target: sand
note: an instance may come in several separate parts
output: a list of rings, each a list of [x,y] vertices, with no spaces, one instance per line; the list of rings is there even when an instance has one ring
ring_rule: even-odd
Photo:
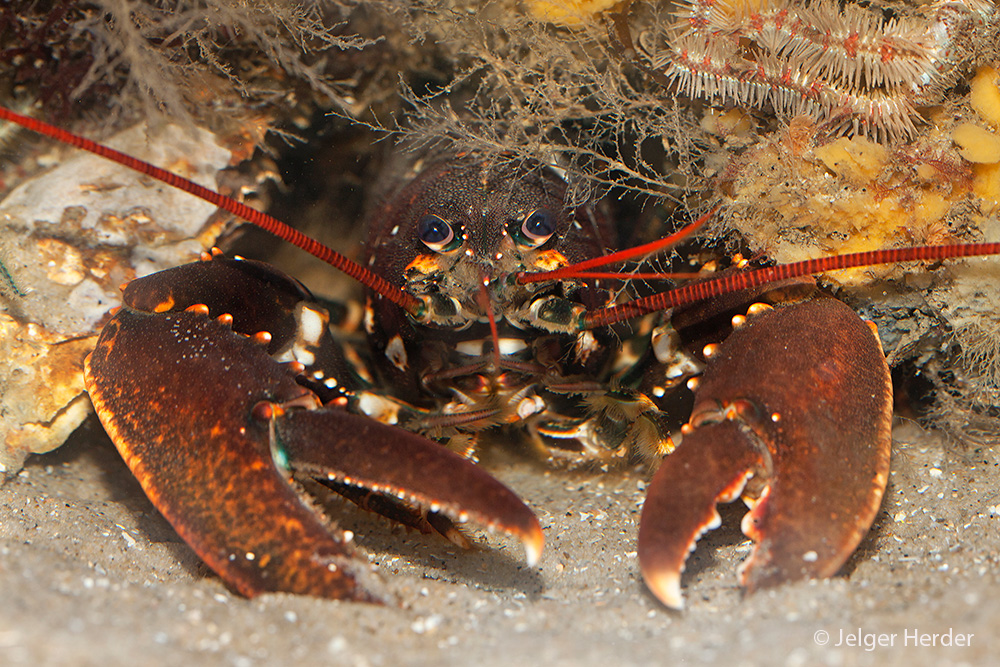
[[[58,452],[32,458],[25,470],[0,489],[0,665],[172,665],[345,664],[349,665],[458,664],[625,665],[710,662],[729,665],[986,664],[1000,649],[996,635],[1000,610],[1000,451],[944,441],[908,422],[896,426],[891,480],[883,507],[868,537],[840,576],[746,595],[737,585],[736,569],[751,547],[739,531],[740,503],[722,509],[724,526],[700,542],[683,580],[688,609],[680,613],[663,608],[644,588],[638,575],[635,541],[645,479],[633,471],[603,474],[559,473],[526,463],[499,464],[493,471],[527,500],[540,518],[549,542],[538,568],[526,568],[519,544],[491,535],[468,553],[439,539],[403,531],[344,505],[337,519],[353,531],[399,603],[382,607],[278,594],[248,600],[231,593],[188,549],[149,503],[96,422],[90,421]]]

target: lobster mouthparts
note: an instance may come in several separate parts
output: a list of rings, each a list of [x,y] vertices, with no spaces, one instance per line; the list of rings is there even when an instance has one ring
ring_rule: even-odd
[[[105,327],[85,370],[88,389],[101,421],[152,502],[196,553],[235,590],[246,596],[278,591],[380,603],[367,559],[357,559],[350,537],[335,529],[302,500],[290,477],[313,478],[344,492],[349,499],[377,497],[371,508],[420,528],[430,525],[447,535],[455,522],[473,521],[517,536],[524,544],[530,564],[537,561],[544,540],[536,517],[509,489],[473,463],[425,438],[350,413],[334,405],[321,406],[317,395],[300,383],[301,363],[280,363],[267,352],[286,351],[301,334],[295,332],[295,304],[309,302],[309,295],[298,283],[260,263],[214,258],[135,281],[125,290],[125,305]]]
[[[679,578],[700,534],[721,524],[715,505],[742,496],[752,508],[742,520],[743,532],[757,543],[751,556],[741,569],[741,583],[750,590],[799,579],[827,577],[836,573],[860,543],[877,513],[887,480],[891,439],[892,390],[888,368],[877,337],[847,306],[833,299],[823,299],[773,310],[752,317],[717,350],[697,387],[694,412],[681,444],[665,460],[651,481],[640,523],[638,551],[642,574],[650,590],[669,608],[683,607]]]

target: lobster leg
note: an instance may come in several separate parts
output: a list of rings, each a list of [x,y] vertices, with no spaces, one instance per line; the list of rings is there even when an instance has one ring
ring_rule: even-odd
[[[174,281],[179,276],[231,284],[233,270],[246,276],[282,277],[255,263],[215,259],[132,282],[124,295],[126,304],[105,327],[85,369],[88,390],[103,424],[151,501],[202,559],[239,593],[249,596],[272,590],[373,602],[384,598],[370,587],[367,560],[355,559],[352,544],[302,501],[289,479],[289,470],[398,497],[460,521],[471,520],[515,534],[523,540],[530,560],[536,559],[542,547],[542,534],[536,518],[512,492],[472,463],[423,438],[332,407],[320,407],[316,395],[297,381],[300,365],[275,361],[266,349],[276,342],[269,336],[240,334],[232,328],[236,319],[217,311],[215,320]],[[279,314],[291,311],[271,292],[284,293],[298,285],[258,281],[255,298]],[[251,331],[263,321],[259,312],[251,317]],[[289,296],[292,303],[308,293]],[[167,312],[164,306],[188,309]]]
[[[640,522],[639,543],[640,568],[649,588],[664,604],[679,609],[682,605],[679,580],[687,556],[702,533],[719,525],[715,504],[743,496],[753,508],[743,519],[743,531],[757,543],[752,554],[741,570],[741,581],[749,590],[807,577],[828,577],[836,573],[861,541],[875,517],[887,482],[891,436],[891,382],[881,347],[870,329],[847,306],[833,299],[822,299],[755,315],[717,350],[698,386],[693,414],[682,443],[663,463],[652,480]]]

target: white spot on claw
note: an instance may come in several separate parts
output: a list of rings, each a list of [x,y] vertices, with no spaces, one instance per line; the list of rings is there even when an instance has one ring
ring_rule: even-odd
[[[314,345],[318,343],[326,326],[325,319],[321,313],[307,307],[303,307],[300,312],[299,324],[301,337],[307,342]]]
[[[398,423],[398,414],[399,406],[391,402],[380,396],[368,392],[364,392],[358,396],[358,408],[365,414],[385,424],[394,424]]]
[[[315,355],[310,351],[297,346],[293,351],[296,361],[297,361],[306,366],[312,366],[315,362]]]
[[[365,304],[363,319],[363,323],[366,333],[373,334],[375,330],[375,317],[374,310],[370,300]]]

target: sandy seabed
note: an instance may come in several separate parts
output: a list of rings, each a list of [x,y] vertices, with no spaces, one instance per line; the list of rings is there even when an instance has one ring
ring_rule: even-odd
[[[688,609],[678,613],[663,608],[645,591],[638,574],[635,540],[644,489],[643,477],[627,472],[600,475],[546,471],[525,463],[501,464],[493,470],[537,511],[548,542],[539,567],[527,569],[519,545],[498,536],[479,537],[482,547],[466,553],[440,539],[402,531],[345,506],[337,520],[354,532],[399,604],[381,607],[283,595],[247,600],[233,594],[201,564],[147,500],[96,422],[91,420],[57,453],[32,458],[24,471],[0,489],[0,665],[173,665],[344,664],[353,665],[454,664],[625,665],[710,662],[729,665],[988,664],[1000,651],[1000,449],[947,443],[909,423],[896,426],[890,487],[871,532],[840,576],[747,595],[736,584],[736,569],[751,547],[738,529],[742,503],[722,509],[723,527],[702,540],[683,580]]]

